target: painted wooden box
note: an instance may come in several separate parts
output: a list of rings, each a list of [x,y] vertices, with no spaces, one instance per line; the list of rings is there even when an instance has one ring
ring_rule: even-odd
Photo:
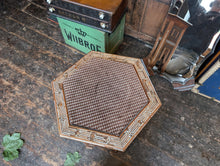
[[[198,85],[197,83],[196,86],[191,90],[194,92],[209,98],[211,98],[216,101],[219,102],[220,102],[220,60],[218,60],[201,78]]]
[[[206,97],[211,98],[218,102],[220,102],[220,56],[220,40],[219,35],[217,32],[216,37],[214,37],[210,45],[212,49],[211,50],[208,48],[209,50],[207,55],[205,55],[205,59],[201,61],[202,63],[199,68],[196,75],[195,79],[196,83],[195,87],[191,90],[196,93],[197,93]]]
[[[59,133],[61,137],[63,137],[112,149],[121,151],[125,151],[126,149],[131,143],[160,107],[161,103],[149,78],[143,61],[139,59],[92,51],[86,55],[75,64],[63,73],[52,82],[52,86],[58,122]]]
[[[57,19],[62,32],[63,38],[64,36],[65,43],[75,48],[84,53],[88,53],[91,51],[97,51],[109,53],[114,53],[122,42],[124,37],[124,35],[125,15],[122,19],[120,23],[112,33],[109,33],[84,25],[62,17],[61,17],[56,16]]]
[[[211,58],[208,62],[198,74],[197,80],[196,78],[197,83],[193,89],[191,90],[194,92],[204,96],[212,99],[215,101],[220,102],[220,50]]]

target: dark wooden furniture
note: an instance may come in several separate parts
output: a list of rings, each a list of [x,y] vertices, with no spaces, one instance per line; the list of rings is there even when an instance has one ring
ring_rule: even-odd
[[[201,74],[199,70],[202,70],[200,69],[204,67],[205,60],[206,61],[214,55],[212,54],[215,54],[217,49],[218,49],[220,41],[220,32],[217,32],[213,37],[210,44],[209,44],[208,48],[204,51],[202,55],[200,55],[199,60],[197,62],[195,71],[196,73],[196,79],[198,78],[200,74]]]
[[[74,20],[72,21],[77,21],[102,30],[104,31],[111,32],[114,30],[119,23],[125,12],[127,7],[127,0],[113,0],[115,1],[107,0],[47,0],[49,13],[50,12],[67,18]]]

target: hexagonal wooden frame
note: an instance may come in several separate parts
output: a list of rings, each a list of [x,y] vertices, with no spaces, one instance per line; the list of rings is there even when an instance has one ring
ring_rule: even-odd
[[[110,54],[92,51],[86,55],[57,78],[52,82],[52,86],[55,104],[58,124],[59,133],[61,137],[63,137],[75,140],[82,142],[100,146],[120,151],[125,151],[126,149],[139,133],[157,111],[161,105],[159,98],[148,76],[145,66],[140,59]],[[146,94],[149,99],[149,102],[143,110],[136,117],[119,137],[105,133],[100,132],[80,127],[74,126],[70,126],[69,123],[63,89],[62,85],[65,79],[69,76],[80,66],[86,63],[89,59],[94,58],[98,58],[96,57],[109,60],[126,63],[132,64],[137,72],[137,74],[144,89]]]

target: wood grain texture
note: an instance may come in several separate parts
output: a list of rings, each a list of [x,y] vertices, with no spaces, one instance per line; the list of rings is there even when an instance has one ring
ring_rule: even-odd
[[[164,21],[167,16],[171,0],[158,1],[156,0],[130,0],[128,3],[128,11],[126,21],[126,26],[125,33],[136,38],[140,39],[153,45]]]
[[[89,8],[102,9],[100,10],[105,10],[109,12],[115,13],[117,9],[124,0],[113,0],[115,1],[107,0],[62,0],[64,1],[78,5],[89,6],[91,7]]]
[[[185,31],[190,25],[190,24],[179,17],[175,15],[169,13],[161,28],[160,33],[158,33],[156,41],[153,48],[150,53],[144,60],[145,63],[149,70],[153,70],[151,69],[157,64],[158,69],[162,72],[164,72],[168,63],[171,58],[181,39]]]

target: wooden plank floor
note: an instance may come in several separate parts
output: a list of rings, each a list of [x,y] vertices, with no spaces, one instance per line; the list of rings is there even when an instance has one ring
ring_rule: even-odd
[[[2,155],[0,157],[0,165],[19,166],[32,166],[63,165],[67,153],[77,151],[83,156],[78,165],[87,166],[181,166],[185,165],[200,166],[214,166],[220,165],[220,104],[191,92],[180,92],[174,91],[169,83],[161,77],[157,76],[151,77],[163,105],[156,114],[124,153],[110,150],[98,147],[91,148],[80,142],[66,139],[59,137],[51,87],[51,81],[81,58],[83,54],[65,44],[58,26],[46,20],[46,9],[43,4],[43,0],[8,0],[7,5],[0,9],[0,140],[8,133],[20,132],[22,138],[25,142],[20,152],[19,158],[10,162],[4,162]],[[149,53],[149,48],[144,44],[132,38],[126,36],[124,41],[117,54],[128,56],[143,58]],[[0,154],[4,150],[0,144]]]

